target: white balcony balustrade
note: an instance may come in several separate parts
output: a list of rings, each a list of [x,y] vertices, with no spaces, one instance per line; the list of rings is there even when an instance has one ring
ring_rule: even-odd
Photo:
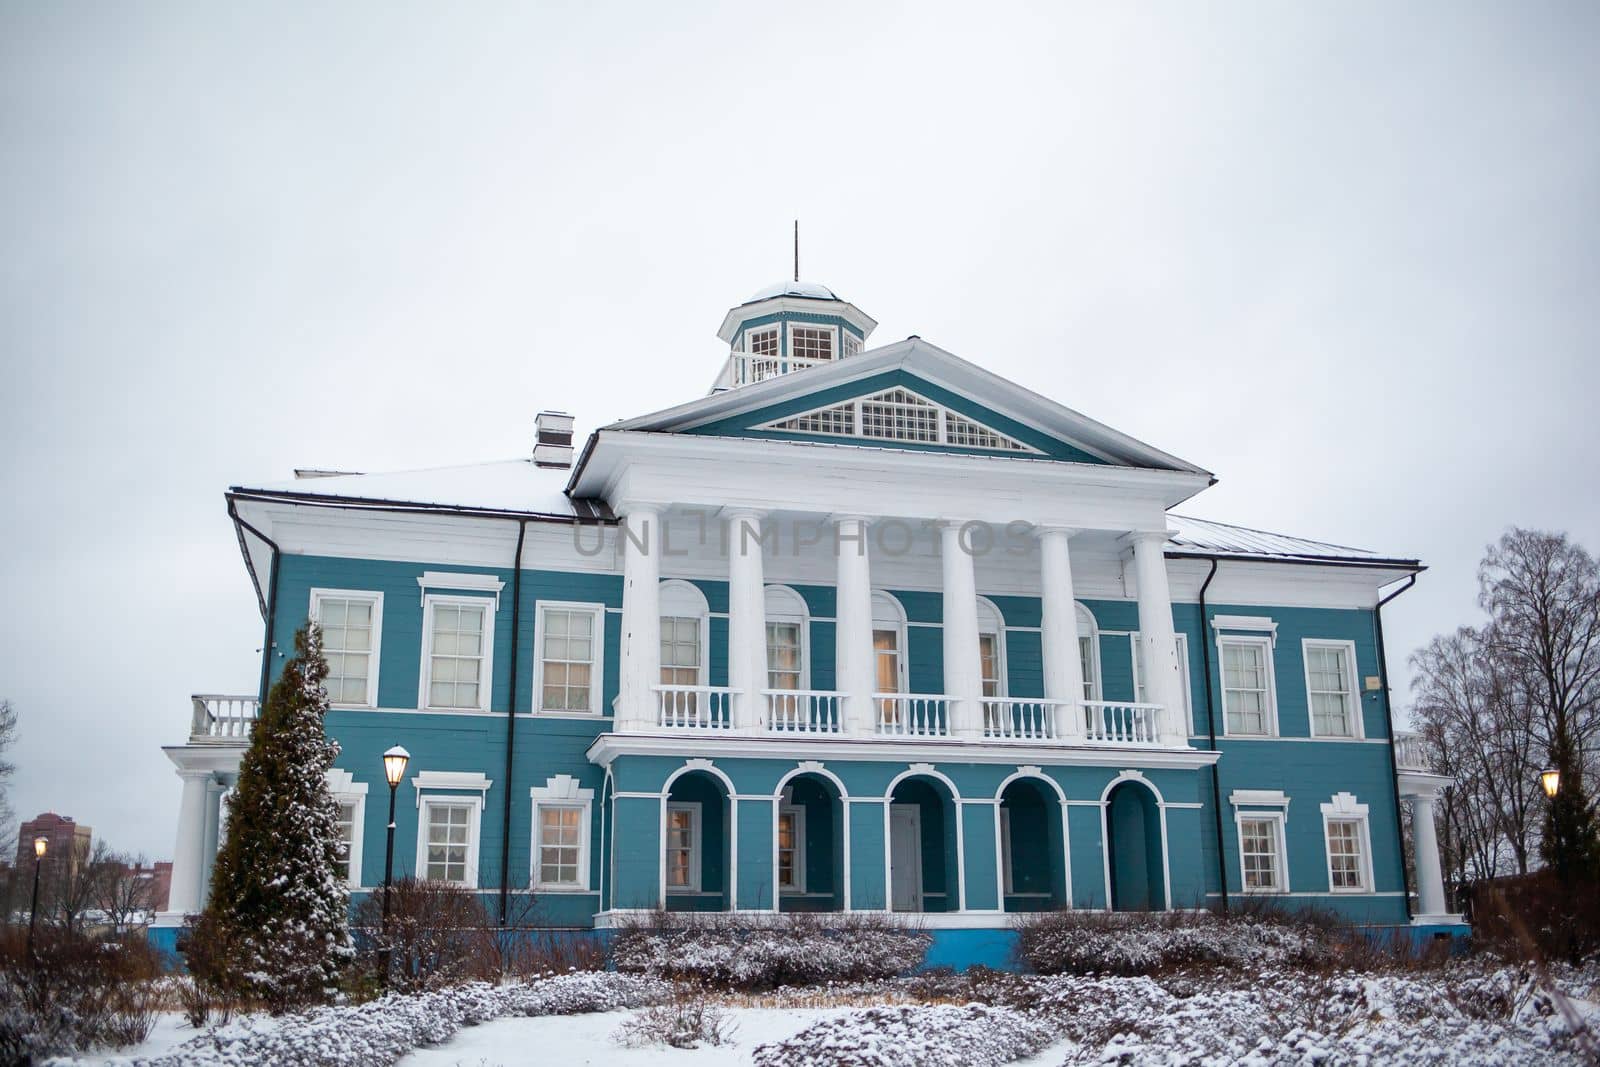
[[[656,724],[662,728],[674,730],[706,730],[711,731],[730,730],[733,725],[731,710],[733,691],[726,687],[671,685],[658,685],[653,687],[657,706]]]
[[[1425,744],[1419,735],[1412,733],[1396,733],[1393,740],[1396,767],[1401,770],[1426,772],[1430,770]]]
[[[763,691],[766,712],[764,724],[768,732],[790,734],[837,734],[841,732],[841,706],[845,695],[840,692],[811,690],[769,689]]]
[[[247,743],[259,712],[257,697],[204,694],[192,695],[191,743]]]
[[[1074,706],[1071,701],[1036,698],[986,698],[983,703],[984,711],[984,737],[991,740],[1054,741],[1060,737],[1060,724],[1063,715],[1069,713]]]
[[[1164,708],[1157,704],[1107,701],[1083,701],[1086,743],[1102,745],[1153,746],[1160,744],[1160,720]]]
[[[876,693],[873,697],[876,719],[876,733],[883,737],[904,737],[925,738],[950,736],[950,706],[953,699],[947,695]]]
[[[735,387],[752,384],[799,370],[829,365],[834,361],[818,359],[740,352],[733,352],[730,356],[718,383],[724,387]]]

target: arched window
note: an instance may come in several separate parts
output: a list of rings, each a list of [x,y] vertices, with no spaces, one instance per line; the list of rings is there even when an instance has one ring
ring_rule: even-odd
[[[661,582],[659,589],[660,633],[660,680],[663,685],[699,686],[707,684],[707,657],[709,612],[706,598],[697,587],[686,581],[672,579]]]
[[[884,592],[875,592],[872,597],[873,639],[875,654],[874,690],[884,693],[899,693],[905,691],[906,665],[905,659],[906,641],[906,618],[902,607],[894,597]]]
[[[1094,615],[1081,603],[1077,603],[1076,607],[1080,663],[1083,681],[1084,700],[1099,700],[1100,688],[1100,665],[1098,629]]]
[[[774,585],[765,588],[765,621],[768,673],[767,684],[768,689],[797,690],[810,688],[809,661],[809,621],[806,603],[798,593],[789,587]]]
[[[980,596],[977,600],[980,663],[982,682],[982,695],[986,697],[1004,697],[1007,691],[1004,617],[992,601]]]

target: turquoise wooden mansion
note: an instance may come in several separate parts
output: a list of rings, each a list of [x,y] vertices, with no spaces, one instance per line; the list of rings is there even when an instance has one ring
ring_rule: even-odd
[[[398,795],[396,874],[456,882],[483,894],[492,914],[532,892],[540,921],[559,928],[605,928],[640,910],[914,913],[937,936],[933,959],[960,963],[1001,957],[1012,913],[1060,908],[1160,909],[1234,906],[1249,897],[1332,910],[1359,924],[1447,926],[1430,806],[1442,784],[1391,731],[1378,611],[1384,588],[1414,581],[1419,562],[1172,514],[1214,480],[1208,472],[1007,381],[916,337],[869,349],[874,320],[821,285],[798,282],[766,289],[727,313],[718,335],[730,351],[710,395],[596,430],[574,454],[571,416],[543,413],[531,456],[465,467],[385,474],[302,471],[293,483],[233,487],[226,498],[269,631],[262,685],[280,671],[294,631],[310,617],[323,625],[330,664],[328,730],[343,748],[330,783],[342,807],[349,884],[361,892],[382,884],[387,796],[379,754],[398,743],[414,755]],[[190,742],[167,750],[184,782],[167,935],[202,903],[226,790],[255,712],[255,698],[196,696]],[[1417,814],[1417,900],[1409,900],[1397,825],[1403,800]]]

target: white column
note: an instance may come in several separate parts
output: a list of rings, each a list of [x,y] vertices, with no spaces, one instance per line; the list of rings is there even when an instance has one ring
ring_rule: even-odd
[[[1443,916],[1447,912],[1433,809],[1434,794],[1412,795],[1415,862],[1418,884],[1419,918]]]
[[[873,650],[871,588],[867,538],[867,519],[857,516],[837,518],[835,540],[837,563],[836,603],[836,689],[845,694],[843,719],[847,733],[868,734],[873,731],[873,710],[871,696],[875,683],[875,654]]]
[[[950,727],[956,736],[977,738],[983,735],[981,660],[980,656],[974,559],[961,536],[961,524],[949,521],[940,527],[943,582],[942,626],[945,693],[954,699],[950,711]]]
[[[659,561],[661,515],[657,508],[634,505],[626,509],[618,534],[622,541],[624,580],[621,637],[621,655],[618,704],[614,712],[618,729],[640,729],[655,726],[657,718],[656,698],[651,688],[660,684],[660,658]]]
[[[1075,530],[1060,528],[1045,528],[1040,531],[1042,599],[1042,647],[1045,697],[1054,700],[1082,701],[1084,693],[1075,595],[1068,543]],[[1057,735],[1067,740],[1082,737],[1084,719],[1075,706],[1057,710]]]
[[[220,843],[220,829],[221,799],[226,787],[212,777],[206,785],[202,855],[202,868],[200,878],[199,902],[202,909],[208,901],[211,875]]]
[[[1164,549],[1166,531],[1146,531],[1133,534],[1140,631],[1140,660],[1145,676],[1147,700],[1162,707],[1156,730],[1163,745],[1186,746],[1189,727],[1183,720],[1183,701],[1181,675],[1176,653],[1176,642]]]
[[[764,574],[761,513],[753,510],[736,510],[728,513],[729,559],[729,686],[733,691],[734,727],[752,731],[759,727],[764,716],[764,700],[761,694],[767,683]]]
[[[183,782],[168,907],[168,912],[183,915],[197,913],[201,907],[201,877],[205,866],[204,845],[206,822],[206,803],[211,772],[202,770],[180,769],[178,773]]]

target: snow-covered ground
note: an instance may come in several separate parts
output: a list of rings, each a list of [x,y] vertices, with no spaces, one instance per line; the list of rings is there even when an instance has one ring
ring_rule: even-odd
[[[690,1067],[719,1067],[749,1064],[756,1045],[784,1040],[817,1021],[844,1015],[847,1009],[731,1008],[726,1011],[732,1031],[724,1045],[682,1050],[659,1046],[625,1048],[613,1039],[618,1028],[634,1013],[625,1010],[587,1015],[504,1019],[461,1030],[451,1041],[439,1047],[417,1050],[400,1061],[401,1067],[502,1067],[528,1062],[530,1050],[537,1050],[539,1061],[570,1067],[605,1064],[609,1067],[628,1067],[680,1063]]]

